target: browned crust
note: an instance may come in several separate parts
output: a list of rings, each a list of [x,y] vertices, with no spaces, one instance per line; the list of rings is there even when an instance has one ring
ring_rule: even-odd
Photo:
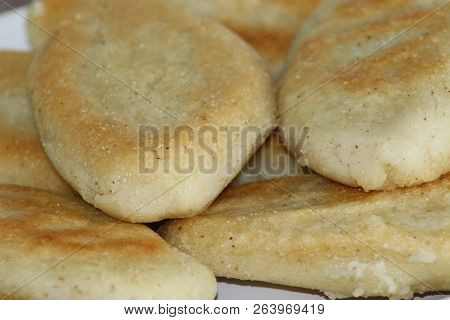
[[[34,118],[28,102],[28,96],[26,88],[26,76],[32,55],[28,53],[12,52],[0,52],[0,164],[0,183],[24,185],[69,195],[73,194],[72,189],[62,179],[55,170],[45,154],[34,122]]]

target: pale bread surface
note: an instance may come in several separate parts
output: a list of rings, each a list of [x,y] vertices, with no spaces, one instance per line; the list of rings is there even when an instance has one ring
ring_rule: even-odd
[[[284,60],[292,41],[305,20],[323,0],[271,0],[253,1],[231,0],[171,0],[197,14],[211,18],[219,21],[237,33],[257,50],[268,62],[272,71],[276,75],[282,67]],[[72,5],[81,0],[35,0],[30,7],[29,16],[32,21],[49,31],[55,30],[55,25],[62,22],[65,11],[69,10]],[[41,47],[48,38],[47,34],[29,22],[30,40],[36,48]]]
[[[37,188],[50,191],[56,193],[69,195],[74,193],[68,184],[60,177],[51,164],[42,147],[29,101],[26,86],[26,74],[32,55],[27,53],[11,52],[0,52],[0,184],[12,184]]]
[[[291,152],[317,172],[332,179],[351,186],[360,186],[367,190],[387,190],[431,181],[450,171],[450,26],[450,6],[447,1],[439,0],[378,1],[334,0],[327,1],[315,16],[306,23],[296,42],[279,97],[279,108],[283,135]],[[305,127],[311,130],[304,144],[299,144],[300,135]]]
[[[0,279],[0,297],[11,299],[206,299],[213,299],[216,294],[216,282],[212,272],[192,258],[167,245],[159,236],[146,226],[120,222],[112,219],[78,199],[71,199],[34,189],[8,185],[0,185],[0,269],[2,275]]]
[[[260,56],[237,36],[213,21],[197,17],[180,7],[163,1],[103,1],[90,2],[91,7],[82,6],[73,17],[69,16],[56,34],[58,39],[52,39],[34,59],[30,74],[30,92],[38,125],[45,149],[58,171],[87,201],[103,211],[117,218],[135,222],[152,222],[167,218],[192,216],[204,210],[238,173],[273,128],[275,114],[274,87]],[[139,131],[144,125],[158,129],[147,141],[145,155],[139,150]],[[199,162],[189,162],[190,154],[182,152],[184,148],[193,152],[196,160],[202,157],[206,164],[215,165],[216,171],[206,174],[200,170]],[[203,141],[213,152],[207,152],[197,137],[205,127],[217,129],[218,134]],[[245,145],[242,138],[244,127],[258,127],[259,134],[247,135]],[[179,134],[178,128],[189,126],[192,130],[194,137],[185,132]],[[187,173],[176,169],[194,165]],[[145,156],[144,171],[140,166],[141,156]],[[224,128],[238,128],[230,135]]]
[[[431,291],[449,291],[450,284],[450,176],[424,185],[387,192],[380,191],[367,193],[355,188],[347,187],[315,175],[306,177],[290,177],[272,181],[258,182],[227,190],[204,214],[190,219],[175,220],[164,225],[160,231],[164,239],[181,250],[197,258],[215,272],[216,276],[246,280],[261,281],[297,287],[320,290],[332,298],[385,296],[392,298],[411,298],[413,294]]]

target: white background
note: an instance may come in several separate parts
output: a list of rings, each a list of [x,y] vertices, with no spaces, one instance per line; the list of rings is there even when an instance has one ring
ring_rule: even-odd
[[[412,320],[417,319],[431,319],[436,320],[449,318],[450,301],[357,301],[314,301],[317,310],[317,304],[322,303],[325,309],[324,314],[312,314],[311,310],[308,314],[274,315],[253,315],[254,305],[264,303],[260,301],[196,301],[192,302],[176,301],[137,301],[133,302],[127,301],[6,301],[0,302],[0,317],[10,320],[21,319],[69,320],[92,319],[124,320],[129,319],[190,319],[194,320],[203,319],[223,319],[236,320],[243,319],[247,320],[258,319],[333,319],[357,320],[404,319]],[[166,315],[125,315],[124,306],[145,307],[152,306],[158,308],[158,303],[162,306],[183,306],[187,304],[190,308],[206,304],[211,309],[215,307],[239,307],[241,313],[237,315],[193,315],[170,317]],[[310,310],[312,301],[307,303]],[[305,303],[299,301],[303,308]],[[282,303],[286,305],[287,301]]]

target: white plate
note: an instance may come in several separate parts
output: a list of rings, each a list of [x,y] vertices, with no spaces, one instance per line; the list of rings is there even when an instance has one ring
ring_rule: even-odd
[[[324,299],[324,297],[317,292],[268,284],[229,280],[219,280],[218,298],[223,300],[232,299],[245,299],[260,300],[258,299],[303,300]],[[30,50],[30,45],[27,38],[25,18],[14,12],[5,12],[0,15],[0,50],[15,50],[26,51]],[[430,295],[417,299],[438,299],[443,297]],[[22,8],[18,11],[25,16],[26,10]]]

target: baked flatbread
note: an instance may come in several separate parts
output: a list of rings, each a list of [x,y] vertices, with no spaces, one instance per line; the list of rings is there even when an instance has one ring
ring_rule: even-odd
[[[176,2],[183,5],[194,12],[220,21],[237,33],[260,53],[270,65],[273,74],[277,75],[283,66],[285,58],[289,50],[292,41],[297,33],[301,28],[304,22],[323,0],[267,0],[253,1],[231,0],[173,0]]]
[[[167,218],[192,216],[204,210],[232,180],[273,129],[275,114],[274,88],[270,77],[257,53],[237,36],[213,21],[197,17],[177,5],[155,0],[137,1],[104,0],[92,2],[90,7],[79,8],[73,19],[67,18],[63,27],[56,32],[59,41],[53,38],[34,59],[30,74],[30,91],[37,122],[45,149],[58,171],[87,201],[112,216],[132,222],[152,222]],[[249,126],[257,129],[247,134]]]
[[[15,186],[0,185],[0,269],[2,275],[0,279],[0,297],[11,299],[179,299],[214,299],[216,292],[216,282],[212,272],[190,257],[169,246],[148,227],[116,221],[104,215],[90,206],[75,198],[70,199],[34,189]]]
[[[293,39],[305,20],[322,0],[271,0],[253,1],[231,0],[172,0],[197,14],[221,21],[251,44],[269,63],[274,74],[278,73],[282,66],[286,55]],[[54,30],[54,25],[61,22],[61,17],[64,11],[69,10],[71,5],[75,2],[80,2],[80,0],[36,0],[30,8],[29,18],[47,30]],[[41,47],[49,36],[37,28],[33,24],[29,24],[30,39],[35,47]]]
[[[38,188],[61,194],[73,194],[72,190],[62,178],[56,172],[45,154],[41,144],[29,102],[26,87],[26,72],[32,56],[26,53],[12,52],[0,52],[0,184],[13,184]]]
[[[411,298],[414,293],[450,290],[450,176],[428,184],[389,192],[366,192],[332,182],[318,175],[259,182],[227,190],[204,214],[193,218],[170,222],[162,227],[161,233],[164,239],[184,252],[192,255],[211,268],[217,276],[247,280],[253,280],[318,290],[333,298],[386,296],[392,298]]]
[[[399,187],[415,185],[434,180],[450,171],[450,40],[450,6],[447,1],[439,0],[377,1],[344,0],[340,1],[327,1],[311,21],[306,22],[304,30],[299,35],[291,63],[283,82],[279,102],[283,135],[291,152],[317,172],[332,179],[351,186],[360,186],[367,190],[389,190]],[[298,142],[304,128],[309,128],[309,134],[303,144]]]

